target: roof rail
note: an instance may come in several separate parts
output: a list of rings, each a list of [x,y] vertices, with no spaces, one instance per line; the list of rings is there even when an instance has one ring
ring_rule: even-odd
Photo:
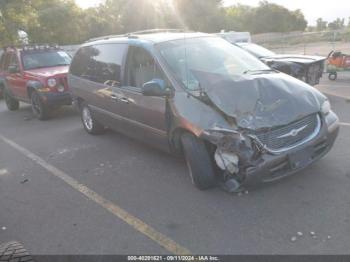
[[[16,45],[12,45],[4,46],[3,49],[6,50],[8,48],[16,49],[31,50],[39,49],[52,48],[59,48],[59,45],[57,44],[50,44],[45,43],[41,44],[28,44]]]
[[[124,34],[120,34],[122,35],[109,35],[100,37],[92,38],[86,41],[85,43],[87,43],[99,40],[107,40],[111,38],[121,37],[125,37],[126,35]]]
[[[149,30],[134,31],[136,32],[127,33],[127,35],[142,34],[160,33],[165,32],[192,32],[186,29],[147,29]]]
[[[115,35],[110,35],[99,37],[93,38],[86,41],[85,43],[87,43],[99,40],[107,40],[112,38],[123,37],[131,37],[135,35],[149,34],[153,33],[172,32],[193,32],[186,29],[150,29],[148,30],[144,30],[127,33],[123,34]]]

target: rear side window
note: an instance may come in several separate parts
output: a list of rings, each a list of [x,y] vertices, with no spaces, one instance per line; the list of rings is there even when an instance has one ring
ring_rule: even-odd
[[[3,70],[7,71],[9,66],[10,66],[11,63],[12,53],[5,53],[3,56],[2,61],[3,59],[2,64],[3,62],[2,66]]]
[[[98,83],[107,84],[120,84],[121,78],[121,70],[123,58],[125,53],[127,49],[127,44],[100,44],[102,45],[97,45],[85,47],[82,47],[77,53],[74,58],[70,69],[70,73],[76,76],[90,80]]]

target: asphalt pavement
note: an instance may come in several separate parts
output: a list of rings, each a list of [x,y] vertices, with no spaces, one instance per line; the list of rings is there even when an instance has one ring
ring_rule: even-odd
[[[350,160],[350,103],[346,93],[350,88],[350,81],[329,81],[325,76],[319,88],[328,95],[334,110],[340,117],[343,124],[334,148],[326,157],[299,173],[283,180],[249,189],[248,195],[229,194],[219,189],[200,191],[192,186],[184,161],[111,131],[101,136],[90,136],[83,129],[78,115],[71,106],[60,109],[50,121],[42,122],[33,118],[29,106],[23,104],[18,112],[7,112],[4,102],[0,100],[0,243],[15,241],[22,243],[32,254],[165,254],[188,251],[194,254],[350,254]]]

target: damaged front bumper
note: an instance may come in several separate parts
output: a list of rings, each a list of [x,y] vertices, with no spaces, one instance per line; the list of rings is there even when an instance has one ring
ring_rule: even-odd
[[[314,162],[318,160],[328,153],[332,147],[339,132],[339,121],[337,116],[332,111],[326,116],[322,116],[320,129],[318,133],[314,138],[286,151],[272,152],[256,145],[253,151],[248,149],[248,143],[250,148],[253,144],[244,142],[245,146],[240,146],[240,142],[236,143],[231,151],[231,153],[238,156],[239,160],[239,164],[237,168],[238,172],[229,176],[225,176],[225,180],[236,179],[241,186],[255,184],[263,182],[271,182],[293,174],[305,168]],[[216,154],[216,162],[220,152],[230,153],[226,149],[223,148],[220,142],[211,140],[211,142],[216,144],[218,148]],[[235,134],[234,140],[241,138],[245,141],[248,139],[243,139],[241,135]],[[227,169],[224,173],[230,173]],[[244,158],[242,163],[242,153]],[[221,163],[221,169],[223,169]]]

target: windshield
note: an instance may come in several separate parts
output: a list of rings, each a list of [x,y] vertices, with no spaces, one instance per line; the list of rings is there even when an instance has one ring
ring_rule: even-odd
[[[170,41],[158,44],[157,47],[161,55],[177,78],[188,90],[198,90],[201,88],[199,80],[195,77],[195,72],[214,73],[229,76],[241,75],[248,71],[268,70],[268,67],[253,56],[241,49],[220,38],[214,37],[202,37],[200,38],[195,38]]]
[[[50,67],[61,66],[69,65],[71,61],[71,58],[66,52],[62,51],[50,51],[46,52],[41,52],[27,53],[23,54],[22,58],[23,60],[24,70],[29,70],[33,69]]]
[[[250,44],[243,43],[245,44],[236,44],[242,47],[244,49],[251,53],[255,56],[259,58],[272,56],[276,55],[273,52],[261,46],[255,44],[249,43]]]

